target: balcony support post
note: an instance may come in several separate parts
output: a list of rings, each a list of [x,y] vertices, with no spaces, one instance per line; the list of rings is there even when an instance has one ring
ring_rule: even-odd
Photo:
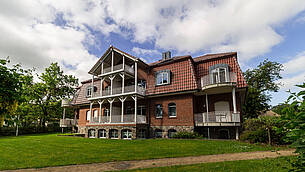
[[[209,122],[209,110],[208,97],[207,92],[206,94],[206,101],[205,99],[206,103],[206,114],[207,112],[206,118],[206,122]]]
[[[110,92],[112,96],[113,93],[113,80],[115,77],[115,75],[111,75],[113,76],[109,76],[109,78],[111,81],[111,91]]]
[[[104,72],[104,62],[102,62],[101,67],[101,74],[105,73]]]
[[[101,123],[102,111],[102,105],[104,101],[103,99],[102,101],[98,101],[99,105],[99,123]]]
[[[233,113],[237,113],[236,102],[236,91],[235,87],[233,87],[232,92],[233,108]]]
[[[109,123],[111,123],[112,111],[112,104],[114,100],[115,99],[108,99],[109,104],[110,102],[110,107],[109,111],[110,115]]]
[[[94,75],[92,75],[91,88],[91,99],[93,97],[94,89]]]
[[[135,124],[137,121],[137,96],[135,95],[131,97],[134,99],[135,103],[135,109],[134,118]]]
[[[237,126],[236,129],[236,140],[239,140],[239,130]]]
[[[113,72],[114,62],[114,52],[112,48],[111,62],[111,72]]]
[[[123,116],[124,114],[124,101],[125,101],[127,97],[122,97],[118,99],[121,101],[122,105],[121,109],[122,107],[121,112],[121,121],[123,124],[124,120]]]
[[[103,76],[101,79],[100,92],[100,96],[103,96],[103,83],[105,78]]]
[[[137,91],[137,78],[138,80],[137,75],[137,62],[135,60],[135,94]]]
[[[125,56],[123,55],[122,59],[123,57],[123,66],[122,67],[124,72],[125,68]]]
[[[122,79],[122,95],[124,93],[124,89],[125,81],[124,82],[125,78],[125,73],[124,73],[120,74],[120,75]]]
[[[93,102],[90,102],[90,115],[89,122],[92,122],[92,108]]]

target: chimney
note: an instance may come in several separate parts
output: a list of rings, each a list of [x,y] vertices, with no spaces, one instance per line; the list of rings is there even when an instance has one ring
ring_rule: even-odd
[[[171,52],[169,51],[165,52],[163,52],[162,55],[162,60],[167,60],[171,58]]]

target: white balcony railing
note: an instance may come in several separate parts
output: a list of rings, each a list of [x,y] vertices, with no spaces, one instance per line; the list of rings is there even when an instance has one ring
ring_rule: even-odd
[[[111,67],[105,68],[103,70],[102,74],[106,74],[109,73],[123,70],[123,64],[121,64],[113,66],[113,71],[111,71]],[[130,74],[134,74],[134,68],[131,67],[125,64],[124,71],[130,73]]]
[[[234,83],[238,82],[237,81],[237,77],[236,73],[232,72],[230,72],[225,74],[223,73],[218,75],[218,74],[214,76],[213,75],[213,74],[206,75],[202,77],[201,77],[200,81],[201,85],[201,87],[204,87],[210,85],[217,84]]]
[[[122,91],[122,87],[113,88],[112,93],[111,95],[111,89],[111,88],[107,90],[103,90],[103,91],[101,96],[100,92],[96,92],[93,94],[93,98],[96,97],[112,96],[110,95],[114,96],[119,95],[127,93],[137,93],[144,96],[145,94],[145,88],[141,87],[142,86],[137,86],[137,88],[136,92],[135,91],[135,85],[128,85],[130,86],[125,86],[124,89],[124,93]]]
[[[78,124],[78,120],[76,120],[67,118],[65,119],[60,119],[60,127],[69,127],[76,126]]]
[[[121,115],[115,114],[111,116],[111,120],[110,121],[110,116],[103,116],[102,115],[101,120],[98,118],[93,118],[90,122],[90,123],[95,124],[101,124],[116,123],[114,124],[121,123],[134,123],[134,114],[124,114],[123,117],[123,121],[121,121]],[[144,124],[146,123],[146,116],[144,115],[137,115],[137,123]]]
[[[227,123],[240,122],[240,114],[239,112],[235,113],[231,111],[212,111],[214,112],[202,113],[198,113],[194,114],[194,116],[195,124],[206,123]]]

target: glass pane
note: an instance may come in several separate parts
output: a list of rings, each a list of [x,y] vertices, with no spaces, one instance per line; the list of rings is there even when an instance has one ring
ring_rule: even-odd
[[[168,83],[168,74],[169,73],[165,72],[163,74],[163,83]]]
[[[213,80],[211,84],[219,83],[218,82],[218,74],[219,73],[215,72],[213,74]]]
[[[157,82],[158,86],[160,84],[162,84],[162,73],[158,73],[160,74],[157,74]]]
[[[226,82],[225,69],[221,68],[219,70],[219,77],[220,81],[218,82]]]

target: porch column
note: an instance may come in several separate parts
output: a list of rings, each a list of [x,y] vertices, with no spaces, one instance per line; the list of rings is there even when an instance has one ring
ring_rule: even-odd
[[[94,75],[92,75],[91,89],[91,99],[93,97],[94,89]]]
[[[236,140],[239,140],[239,130],[237,126],[236,129]]]
[[[109,78],[111,81],[111,89],[110,93],[112,96],[113,92],[113,80],[115,77],[115,75],[111,76],[109,76]]]
[[[105,73],[104,72],[104,63],[102,61],[101,68],[101,74]]]
[[[136,118],[137,120],[137,96],[136,95],[131,97],[134,99],[135,103],[135,109],[134,118],[135,124],[137,122]]]
[[[124,72],[125,66],[125,56],[123,54],[123,66],[122,67]]]
[[[206,122],[209,122],[209,110],[208,97],[207,92],[206,95],[206,111],[207,113],[206,118]]]
[[[124,120],[123,118],[124,112],[124,101],[125,101],[127,97],[123,97],[119,98],[122,104],[121,111],[121,121],[123,124]]]
[[[112,109],[112,104],[114,100],[115,99],[112,99],[108,100],[110,104],[110,109],[109,110],[110,116],[109,123],[111,123]]]
[[[111,70],[113,73],[114,60],[114,53],[112,48],[112,50],[111,63]]]
[[[122,91],[121,91],[123,95],[124,91],[124,87],[125,83],[124,85],[125,81],[124,82],[125,78],[125,74],[123,72],[122,74],[118,74],[121,76],[122,80]]]
[[[135,62],[135,92],[137,92],[137,62]]]
[[[93,103],[94,102],[90,103],[90,115],[89,122],[92,122],[92,107]]]
[[[233,113],[237,113],[236,102],[236,92],[235,87],[233,87],[232,92],[233,106]]]
[[[103,96],[103,86],[104,78],[101,78],[100,91],[100,96]]]
[[[99,109],[99,123],[101,123],[102,113],[102,105],[104,101],[103,99],[102,101],[100,101],[98,102],[100,106]]]

